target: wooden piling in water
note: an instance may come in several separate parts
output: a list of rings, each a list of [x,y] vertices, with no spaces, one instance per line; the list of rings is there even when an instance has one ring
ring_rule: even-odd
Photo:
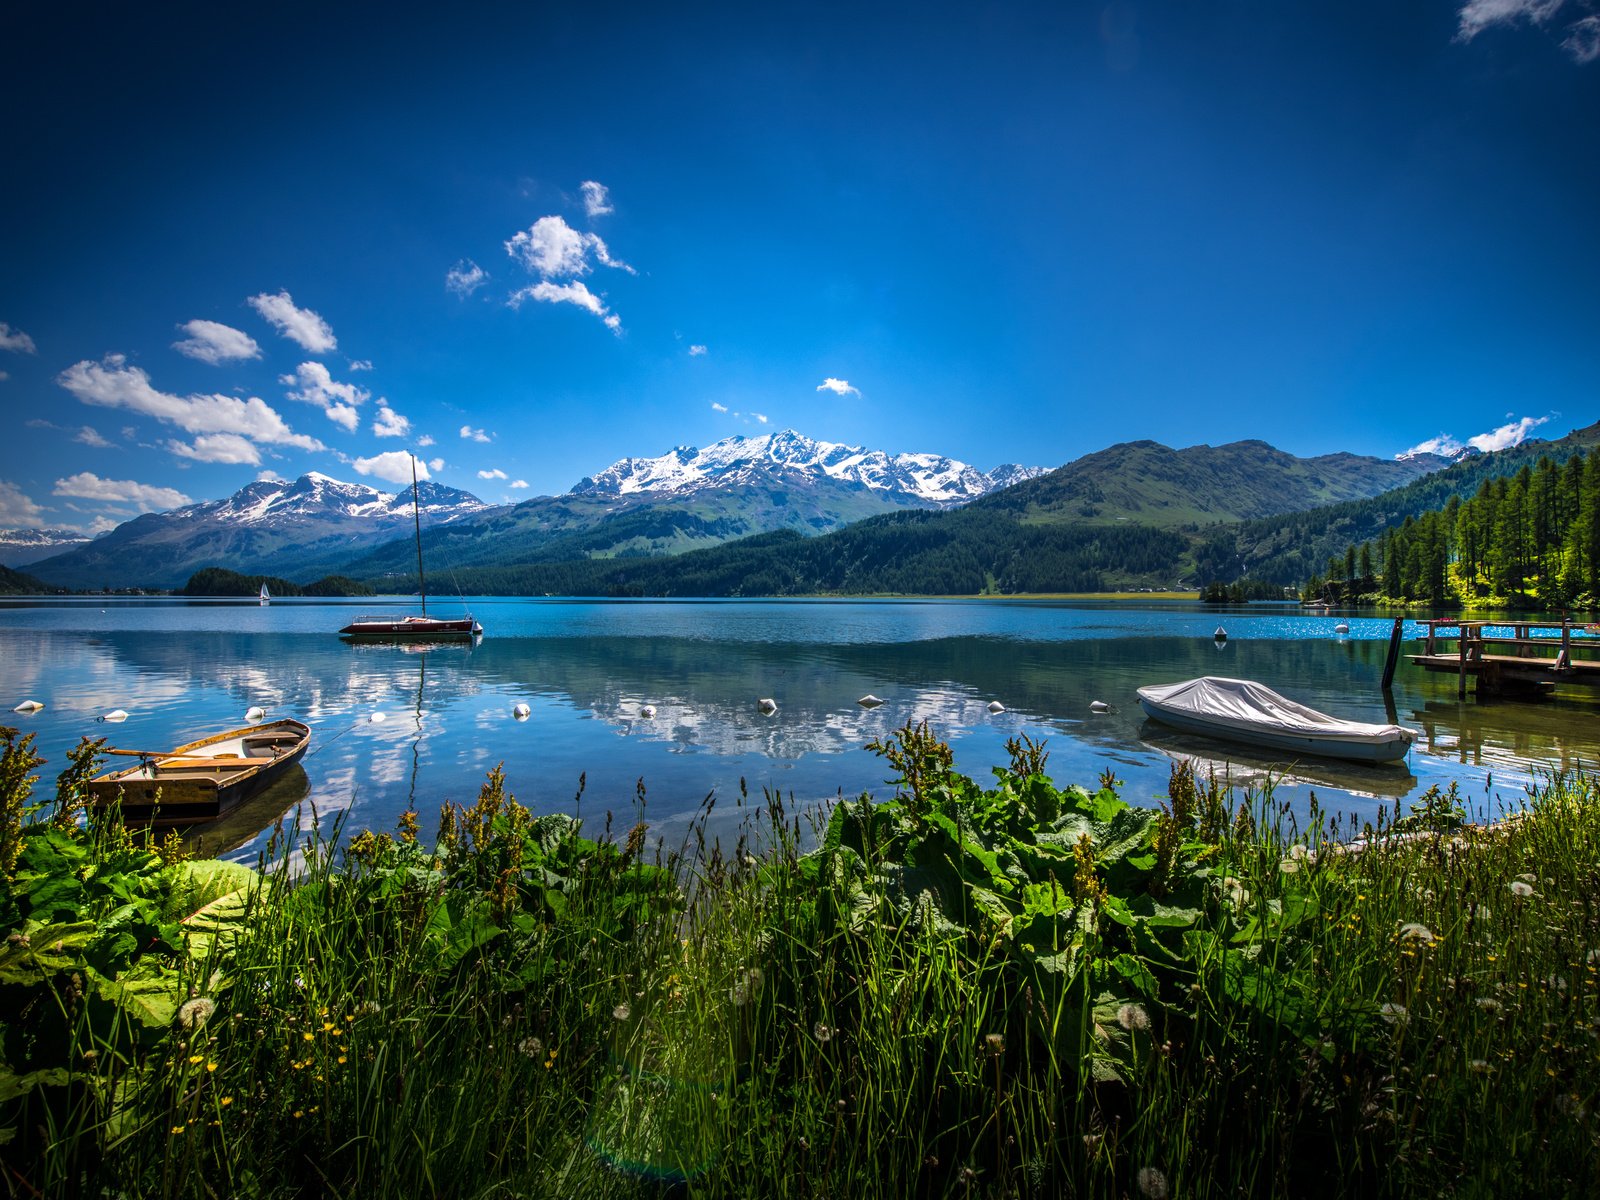
[[[1387,692],[1391,689],[1400,651],[1404,618],[1398,616],[1394,621],[1388,648],[1387,655],[1382,677],[1381,687],[1383,691]]]

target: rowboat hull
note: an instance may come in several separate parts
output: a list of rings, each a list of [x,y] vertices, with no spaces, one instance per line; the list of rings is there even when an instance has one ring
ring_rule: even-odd
[[[214,821],[265,789],[302,757],[310,741],[310,728],[297,720],[284,719],[226,731],[181,746],[168,753],[141,756],[138,764],[104,773],[88,783],[92,806],[105,809],[120,803],[122,821],[129,826],[156,828],[185,827]]]
[[[1139,688],[1140,705],[1148,717],[1182,731],[1251,747],[1263,747],[1295,754],[1370,763],[1394,763],[1406,757],[1416,736],[1409,728],[1342,721],[1314,711],[1247,681],[1207,679],[1176,686]],[[1239,685],[1244,695],[1268,697],[1268,704],[1257,718],[1251,715],[1247,703],[1233,705],[1231,711],[1211,712],[1197,711],[1192,697],[1181,690],[1208,685]]]

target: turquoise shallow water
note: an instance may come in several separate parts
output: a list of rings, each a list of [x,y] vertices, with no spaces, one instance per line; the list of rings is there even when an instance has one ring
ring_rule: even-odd
[[[1209,673],[1255,678],[1310,705],[1357,720],[1388,720],[1379,682],[1391,621],[1268,607],[1220,612],[1188,604],[953,601],[598,601],[474,599],[470,607],[489,633],[475,646],[346,645],[332,632],[362,611],[407,610],[414,601],[279,601],[265,608],[252,603],[93,599],[0,602],[0,698],[5,710],[30,697],[48,706],[33,716],[10,713],[5,720],[37,733],[47,783],[79,736],[109,736],[115,746],[159,749],[240,723],[251,705],[310,723],[315,737],[303,769],[223,837],[253,857],[259,826],[303,799],[323,817],[346,812],[354,825],[387,828],[412,803],[430,820],[442,800],[470,801],[487,770],[501,762],[517,799],[541,811],[571,811],[582,775],[585,820],[633,823],[642,779],[645,816],[669,838],[711,794],[728,829],[742,781],[752,796],[772,787],[803,805],[884,788],[885,765],[862,747],[906,722],[925,720],[954,747],[959,768],[979,778],[1005,759],[1004,741],[1020,732],[1048,740],[1055,779],[1090,785],[1109,768],[1137,803],[1161,795],[1174,756],[1193,757],[1251,787],[1274,775],[1277,798],[1304,812],[1314,789],[1324,806],[1365,814],[1451,780],[1485,810],[1518,797],[1542,770],[1592,764],[1600,750],[1600,705],[1581,697],[1537,704],[1457,702],[1454,680],[1402,666],[1393,695],[1397,718],[1423,732],[1403,770],[1324,763],[1277,764],[1246,751],[1168,732],[1142,717],[1135,688]],[[869,712],[854,702],[870,691],[887,703]],[[130,714],[120,725],[95,719],[116,707]],[[1117,706],[1108,716],[1089,712],[1097,698]],[[772,717],[756,710],[761,696],[778,701]],[[1220,649],[1211,638],[1219,622],[1231,635]],[[518,702],[531,706],[526,721],[512,716]],[[452,616],[460,603],[433,606]]]

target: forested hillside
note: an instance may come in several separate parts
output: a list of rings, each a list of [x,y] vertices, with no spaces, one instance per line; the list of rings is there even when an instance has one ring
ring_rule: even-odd
[[[1600,452],[1573,453],[1561,463],[1549,455],[1511,477],[1487,478],[1468,501],[1453,497],[1441,508],[1407,520],[1373,540],[1348,546],[1327,565],[1327,579],[1313,577],[1307,591],[1348,602],[1362,595],[1435,604],[1488,604],[1518,608],[1595,607],[1600,601]]]
[[[960,594],[1105,590],[1127,579],[1173,575],[1187,542],[1174,532],[1132,525],[1097,527],[1022,524],[1010,515],[968,508],[947,513],[899,512],[867,520],[830,534],[810,538],[784,530],[670,558],[599,560],[477,568],[456,572],[462,589],[468,593],[605,595],[734,596],[814,594]]]
[[[1452,498],[1463,500],[1474,495],[1487,479],[1510,475],[1546,456],[1558,465],[1577,453],[1600,445],[1600,422],[1552,441],[1533,443],[1472,457],[1377,496],[1205,530],[1194,553],[1195,574],[1201,581],[1252,579],[1294,586],[1326,571],[1329,558],[1342,555],[1348,546],[1372,540],[1409,519],[1443,508]]]

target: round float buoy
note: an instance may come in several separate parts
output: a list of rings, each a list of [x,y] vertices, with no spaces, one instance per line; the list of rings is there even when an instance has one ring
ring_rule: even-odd
[[[16,706],[13,711],[18,713],[31,714],[42,710],[45,706],[44,704],[35,700],[30,699],[22,702]]]
[[[1215,641],[1226,641],[1228,637],[1227,631],[1222,627],[1218,626],[1213,635]]]
[[[520,721],[527,720],[531,713],[531,706],[525,702],[520,702],[513,706],[512,714],[516,720]]]
[[[772,715],[776,713],[778,706],[775,700],[771,698],[763,698],[758,700],[757,705],[758,710],[764,715]]]
[[[1347,635],[1350,631],[1350,627],[1347,623],[1341,622],[1334,627],[1335,633],[1339,635]]]
[[[1103,714],[1114,712],[1113,706],[1106,702],[1099,700],[1091,701],[1089,708],[1092,713]]]
[[[246,711],[244,719],[248,722],[253,723],[258,723],[265,719],[265,709],[260,706],[253,706]]]
[[[992,714],[1000,714],[1006,711],[1005,706],[998,701],[992,701],[987,705],[987,710]]]
[[[129,715],[125,710],[120,709],[116,709],[103,715],[99,720],[105,722],[119,723],[126,720]]]
[[[656,715],[657,709],[652,705],[647,704],[642,706],[639,711],[642,719],[653,719]]]
[[[371,714],[368,719],[370,723],[382,723],[386,718],[385,713],[379,711]]]
[[[871,709],[882,705],[885,701],[870,693],[869,693],[857,699],[857,704],[865,708]]]

